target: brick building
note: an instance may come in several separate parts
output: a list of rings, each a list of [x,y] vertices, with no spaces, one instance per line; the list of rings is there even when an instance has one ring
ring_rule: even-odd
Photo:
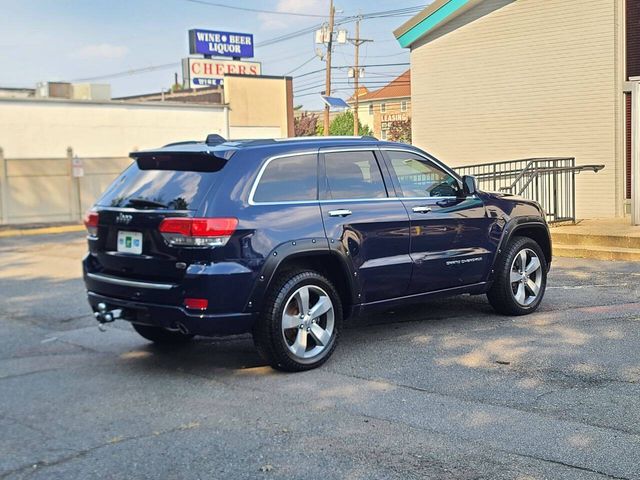
[[[369,126],[373,132],[374,136],[381,139],[387,139],[387,131],[391,122],[398,120],[409,120],[411,117],[411,88],[410,71],[408,70],[401,75],[382,88],[374,91],[360,91],[358,99],[359,101],[358,114],[359,119],[363,126]],[[354,108],[354,99],[353,97],[348,100],[349,105]]]

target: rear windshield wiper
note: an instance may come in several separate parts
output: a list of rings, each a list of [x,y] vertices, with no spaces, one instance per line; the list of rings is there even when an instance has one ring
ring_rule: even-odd
[[[138,206],[143,207],[162,208],[169,209],[168,205],[161,202],[156,201],[142,198],[132,198],[128,200],[127,206],[131,206],[135,207]]]

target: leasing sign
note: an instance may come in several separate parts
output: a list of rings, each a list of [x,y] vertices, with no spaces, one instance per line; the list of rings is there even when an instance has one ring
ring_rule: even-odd
[[[190,54],[201,54],[207,56],[223,56],[241,58],[250,58],[254,57],[254,48],[253,35],[251,34],[215,31],[196,29],[191,29],[189,33]]]
[[[189,88],[194,88],[218,85],[222,85],[224,75],[231,74],[255,76],[261,75],[261,64],[258,62],[253,62],[222,60],[195,58],[190,57],[183,59],[183,77]]]

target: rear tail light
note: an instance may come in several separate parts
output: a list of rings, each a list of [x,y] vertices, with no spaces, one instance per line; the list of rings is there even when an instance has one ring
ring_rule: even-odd
[[[224,246],[235,231],[238,223],[237,218],[199,218],[177,217],[175,218],[165,218],[159,226],[159,230],[168,244],[175,246],[200,247],[213,247]]]
[[[208,306],[208,300],[199,298],[184,298],[184,305],[187,309],[198,310],[206,310]]]
[[[88,211],[85,215],[84,220],[84,224],[86,228],[89,235],[93,237],[97,237],[98,233],[98,229],[99,215],[97,212],[92,211]]]

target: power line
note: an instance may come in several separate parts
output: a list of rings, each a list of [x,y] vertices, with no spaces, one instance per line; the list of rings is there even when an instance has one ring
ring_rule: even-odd
[[[359,17],[363,19],[376,18],[386,18],[390,17],[414,15],[423,9],[427,5],[421,5],[419,6],[409,7],[398,9],[374,12],[366,14],[349,16],[335,22],[336,26],[350,23],[358,19]],[[258,47],[270,45],[291,39],[296,38],[305,34],[313,32],[323,25],[319,24],[301,30],[270,39],[255,45]]]
[[[371,12],[367,14],[348,16],[336,21],[336,25],[342,25],[353,22],[359,18],[365,19],[374,18],[383,18],[412,15],[422,10],[426,4],[398,9],[375,12]],[[116,78],[154,71],[168,68],[180,65],[177,61],[171,63],[146,67],[86,78],[73,80],[71,81],[91,81]],[[261,42],[255,44],[256,47],[263,47],[268,46],[295,38],[310,33],[315,32],[322,25],[314,25],[309,27]],[[270,11],[242,7],[238,7],[210,2],[203,0],[185,0],[193,3],[197,3],[224,8],[229,8],[239,10],[266,13],[275,13]],[[313,16],[306,14],[298,14],[302,16]],[[316,15],[321,18],[327,18],[322,15]],[[290,12],[280,12],[289,14]]]
[[[325,18],[325,15],[315,14],[308,14],[293,12],[288,12],[268,10],[243,7],[241,7],[211,2],[203,0],[184,0],[188,2],[222,8],[258,13],[262,13],[284,15],[306,17]]]
[[[411,64],[408,62],[400,62],[396,63],[391,63],[373,64],[369,64],[361,65],[361,67],[371,68],[375,67],[392,66],[408,66]],[[319,69],[294,76],[294,79],[300,78],[316,73],[324,71],[324,69]],[[342,66],[332,66],[332,70],[335,69],[340,69],[351,68],[347,65]]]
[[[288,76],[289,75],[308,64],[312,61],[318,57],[314,54],[312,57],[297,67],[284,74],[284,76]]]
[[[324,87],[324,83],[314,83],[316,84],[309,85],[296,89],[293,93],[300,93],[319,88]],[[383,87],[389,84],[389,81],[376,81],[374,82],[362,82],[368,85],[376,87]],[[408,86],[412,83],[409,81],[397,81],[399,82],[394,82],[394,86]],[[338,85],[352,85],[352,83],[348,81],[334,81],[333,84]]]
[[[166,64],[158,65],[123,71],[105,75],[92,77],[81,78],[72,80],[72,81],[77,82],[88,82],[98,80],[110,79],[142,73],[152,72],[153,71],[176,67],[181,65],[179,61]]]

